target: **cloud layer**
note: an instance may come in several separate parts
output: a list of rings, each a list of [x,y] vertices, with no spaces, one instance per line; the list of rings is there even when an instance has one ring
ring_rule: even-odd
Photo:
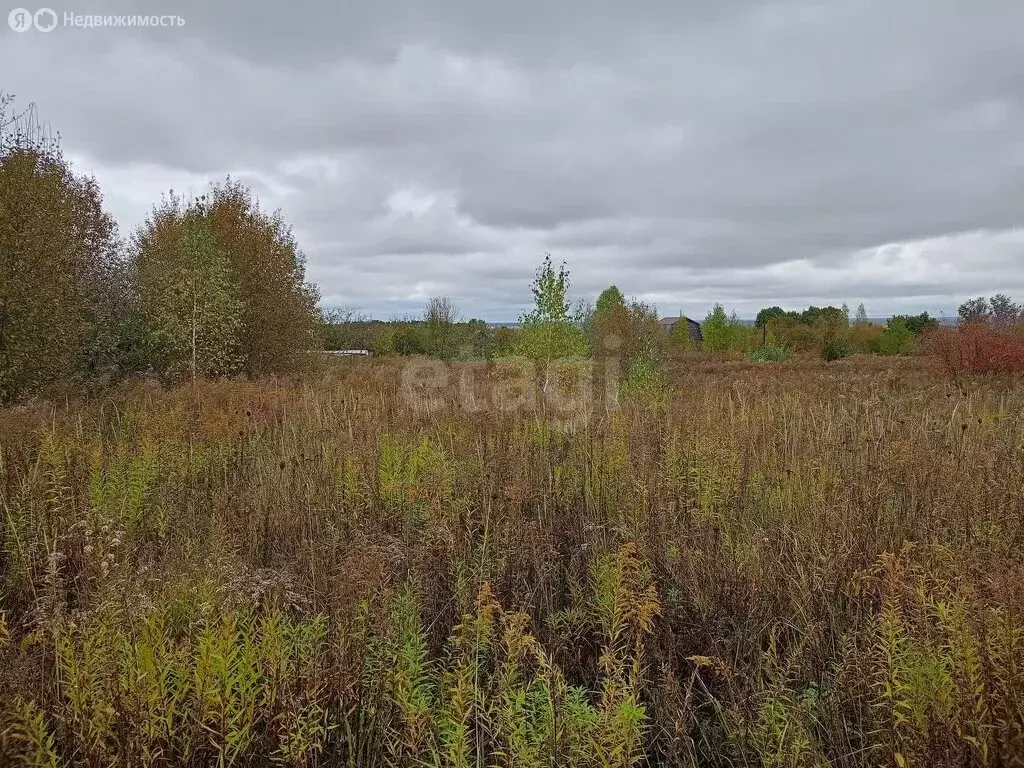
[[[569,263],[577,296],[593,295],[612,282],[670,313],[702,314],[717,299],[751,317],[761,305],[865,301],[871,315],[922,309],[949,312],[966,296],[1003,290],[1024,297],[1024,5],[996,0],[965,2],[836,0],[829,3],[743,1],[622,3],[591,0],[420,3],[387,1],[371,3],[174,3],[184,28],[57,29],[50,33],[0,31],[0,87],[37,104],[80,169],[97,175],[123,228],[133,228],[166,188],[196,192],[228,171],[251,185],[268,208],[280,207],[293,225],[327,304],[348,304],[382,316],[418,311],[428,295],[453,295],[466,315],[513,320],[529,299],[529,280],[545,250]],[[168,13],[170,9],[98,0],[79,14]]]

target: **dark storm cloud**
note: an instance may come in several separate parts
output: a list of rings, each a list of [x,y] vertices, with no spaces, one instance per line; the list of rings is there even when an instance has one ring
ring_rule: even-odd
[[[529,299],[528,282],[544,250],[569,263],[577,294],[594,294],[611,282],[674,313],[681,305],[697,315],[718,299],[748,315],[765,303],[866,302],[872,314],[913,307],[950,310],[969,293],[1024,290],[1021,201],[1024,197],[1024,5],[1008,2],[738,2],[546,2],[208,3],[177,1],[172,10],[187,22],[176,29],[72,29],[0,35],[0,86],[32,101],[64,136],[67,150],[98,176],[118,217],[130,227],[163,187],[195,189],[230,170],[291,221],[326,300],[381,312],[416,311],[429,294],[457,296],[466,313],[513,320]],[[54,9],[82,14],[171,13],[171,7],[122,1]]]

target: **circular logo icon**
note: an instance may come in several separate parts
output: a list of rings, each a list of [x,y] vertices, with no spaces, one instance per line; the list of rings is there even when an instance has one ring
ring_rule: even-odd
[[[34,23],[36,28],[42,32],[48,32],[53,30],[57,24],[57,14],[52,9],[46,8],[41,8],[34,14]]]
[[[8,14],[8,23],[11,29],[16,32],[24,32],[32,28],[33,24],[33,15],[29,10],[22,8],[15,8]]]

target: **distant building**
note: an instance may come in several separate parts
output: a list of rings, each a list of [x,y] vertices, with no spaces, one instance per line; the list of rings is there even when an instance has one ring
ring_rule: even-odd
[[[670,335],[674,334],[679,323],[684,321],[687,325],[687,329],[694,347],[698,347],[703,340],[700,323],[681,315],[677,317],[664,318],[659,321],[660,326],[666,333]]]

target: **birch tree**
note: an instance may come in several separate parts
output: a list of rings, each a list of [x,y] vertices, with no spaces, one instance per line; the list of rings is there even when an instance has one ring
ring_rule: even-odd
[[[546,255],[542,264],[538,267],[532,287],[535,308],[521,317],[516,347],[517,354],[533,361],[541,370],[541,387],[546,396],[550,393],[555,362],[582,358],[588,356],[589,346],[585,332],[573,323],[569,315],[569,305],[566,296],[569,285],[569,273],[564,264],[555,272],[550,256]]]
[[[574,325],[569,316],[569,305],[566,296],[569,285],[569,273],[563,262],[556,273],[548,254],[544,260],[537,270],[531,289],[534,297],[535,308],[521,316],[518,349],[521,355],[539,362],[549,363],[555,360],[585,357],[588,353],[588,343],[584,332]]]
[[[140,314],[148,335],[149,356],[154,370],[166,379],[175,381],[236,374],[240,369],[241,361],[238,347],[242,307],[233,282],[228,257],[216,244],[209,225],[193,208],[182,212],[180,200],[173,199],[157,210],[137,238],[137,247]]]
[[[208,222],[217,246],[226,256],[241,312],[241,324],[238,337],[242,372],[252,376],[290,372],[299,369],[307,362],[309,351],[322,347],[320,316],[316,307],[319,296],[316,287],[305,280],[305,258],[280,212],[266,213],[244,185],[228,177],[224,182],[215,185],[197,204],[197,215]]]

